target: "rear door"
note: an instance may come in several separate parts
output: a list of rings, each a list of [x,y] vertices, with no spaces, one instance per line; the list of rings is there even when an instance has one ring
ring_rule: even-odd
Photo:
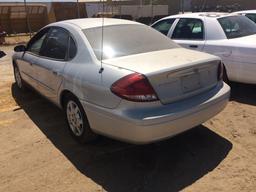
[[[69,58],[68,49],[70,42],[70,37],[69,32],[62,28],[58,27],[52,27],[49,32],[49,34],[40,52],[40,57],[37,61],[35,66],[37,74],[37,79],[40,90],[39,91],[45,96],[50,99],[54,99],[57,95],[58,90],[62,82],[63,78],[62,74],[65,66]]]
[[[205,32],[203,20],[199,19],[191,18],[180,18],[176,25],[170,33],[169,32],[169,37],[177,43],[186,48],[201,51],[203,50],[205,43]]]

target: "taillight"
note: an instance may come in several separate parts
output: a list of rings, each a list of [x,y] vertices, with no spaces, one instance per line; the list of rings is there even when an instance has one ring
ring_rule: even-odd
[[[159,100],[154,90],[148,80],[144,75],[137,73],[133,73],[122,78],[115,82],[111,87],[111,91],[116,95],[127,100],[131,101],[140,102],[146,102],[155,101]]]
[[[218,79],[219,81],[223,80],[223,76],[224,66],[222,62],[220,62],[218,66],[218,72],[217,76],[218,74]]]

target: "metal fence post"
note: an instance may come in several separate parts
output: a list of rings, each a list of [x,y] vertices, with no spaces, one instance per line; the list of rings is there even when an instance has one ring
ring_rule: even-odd
[[[26,0],[24,0],[24,5],[26,13],[26,18],[27,26],[29,31],[30,39],[32,37],[31,28],[29,20],[29,15],[27,5]]]
[[[77,15],[79,19],[80,17],[80,13],[79,0],[77,0],[77,4],[76,2],[77,6]]]

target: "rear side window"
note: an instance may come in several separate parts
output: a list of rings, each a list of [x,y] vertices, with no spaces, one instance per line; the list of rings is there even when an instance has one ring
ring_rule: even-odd
[[[60,28],[52,28],[49,34],[45,44],[42,49],[40,53],[40,55],[50,58],[56,59],[59,60],[65,60],[67,55],[69,40],[69,33],[64,30]]]
[[[237,38],[251,35],[256,34],[256,25],[251,20],[244,16],[229,16],[227,17],[219,18],[218,20],[220,24],[228,39]]]
[[[245,16],[252,20],[252,21],[256,23],[256,14],[246,14]]]
[[[77,50],[77,48],[75,42],[72,37],[70,37],[69,42],[69,59],[73,59],[75,57]]]
[[[175,19],[165,19],[167,20],[162,20],[152,26],[153,28],[165,35],[167,35],[169,31],[172,26],[173,22],[174,24]]]
[[[203,21],[199,19],[187,18],[181,18],[176,26],[172,36],[173,39],[192,40],[204,40],[204,28]]]

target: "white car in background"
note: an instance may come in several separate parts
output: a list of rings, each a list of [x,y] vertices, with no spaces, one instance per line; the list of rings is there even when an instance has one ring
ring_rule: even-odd
[[[166,35],[177,43],[186,48],[206,52],[221,57],[224,63],[225,67],[226,76],[228,80],[245,83],[256,84],[256,24],[246,17],[238,14],[218,13],[191,13],[189,14],[177,15],[166,17],[154,23],[152,27]]]
[[[247,17],[256,23],[256,10],[247,10],[243,11],[235,12],[236,13]]]

